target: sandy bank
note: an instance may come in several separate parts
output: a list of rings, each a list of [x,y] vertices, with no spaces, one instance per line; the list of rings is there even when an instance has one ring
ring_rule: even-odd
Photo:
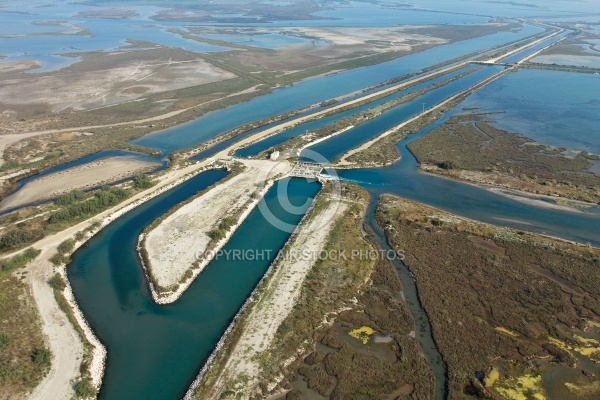
[[[584,209],[594,206],[594,204],[585,202],[540,194],[533,194],[516,189],[509,189],[494,187],[490,187],[486,185],[479,185],[491,191],[517,201],[537,207],[551,209],[580,213]]]
[[[343,216],[348,207],[347,203],[341,202],[337,199],[331,199],[326,206],[308,217],[298,228],[293,238],[283,250],[290,257],[283,257],[275,261],[270,278],[263,287],[261,296],[252,307],[243,323],[242,332],[237,342],[230,351],[226,364],[218,373],[219,375],[212,389],[210,398],[219,398],[223,391],[227,389],[227,385],[243,380],[244,392],[250,394],[257,384],[261,367],[258,360],[269,352],[277,330],[293,308],[300,294],[306,276],[316,261],[313,257],[295,256],[301,254],[319,254],[326,244],[329,233],[341,216]]]
[[[80,224],[63,232],[38,242],[37,248],[41,248],[41,255],[30,264],[27,281],[31,288],[42,319],[42,329],[49,343],[53,356],[50,371],[30,395],[29,400],[40,400],[69,399],[74,397],[73,383],[82,375],[81,364],[84,354],[84,349],[80,336],[75,330],[65,313],[60,309],[55,299],[53,290],[48,282],[54,273],[58,272],[67,284],[62,293],[69,306],[73,309],[73,314],[87,341],[91,346],[91,357],[88,371],[93,384],[96,388],[100,387],[105,365],[106,355],[106,349],[94,334],[77,305],[73,293],[66,275],[66,266],[54,267],[50,259],[54,255],[59,244],[67,237],[73,236],[77,228],[81,228]],[[77,243],[73,251],[79,247],[96,232],[88,233],[86,239]]]
[[[48,345],[52,352],[52,361],[50,370],[40,383],[34,390],[28,398],[32,400],[70,399],[75,394],[70,383],[80,375],[80,366],[84,352],[81,340],[65,314],[58,306],[55,300],[52,288],[47,283],[48,279],[53,275],[54,269],[49,259],[62,239],[56,241],[54,247],[50,244],[42,249],[42,253],[28,268],[27,282],[31,288],[42,323],[42,330],[47,340]]]
[[[41,255],[27,266],[28,276],[27,283],[31,286],[33,295],[42,319],[42,327],[53,355],[50,371],[30,395],[30,399],[39,400],[69,399],[73,397],[73,383],[80,375],[80,369],[83,353],[83,346],[77,333],[64,313],[55,301],[52,289],[47,282],[56,270],[48,259],[55,253],[59,244],[76,233],[89,227],[92,222],[101,221],[100,229],[128,211],[161,194],[204,170],[208,162],[203,162],[182,169],[169,171],[160,177],[160,182],[154,187],[131,197],[122,203],[91,218],[54,235],[46,237],[31,246],[42,251]],[[95,345],[92,354],[90,373],[93,382],[99,385],[103,376],[105,349],[86,324],[84,317],[73,298],[71,298],[71,305],[81,327],[86,334],[88,341]],[[70,286],[66,291],[66,296],[69,300]]]
[[[134,157],[108,157],[41,177],[27,183],[20,190],[4,199],[0,204],[0,211],[40,201],[77,188],[81,189],[90,188],[129,177],[146,170],[160,166],[159,164],[135,159]]]
[[[191,202],[184,205],[164,220],[147,234],[142,243],[147,255],[147,268],[155,283],[162,288],[168,288],[181,283],[176,291],[157,293],[157,288],[153,288],[154,301],[162,304],[174,301],[201,271],[209,259],[202,260],[196,269],[190,270],[197,259],[196,255],[206,251],[211,241],[209,231],[217,227],[225,217],[232,216],[237,217],[237,223],[230,228],[226,237],[218,242],[215,251],[222,247],[245,218],[258,203],[265,191],[265,182],[279,174],[283,175],[289,172],[293,166],[287,162],[275,162],[263,160],[240,160],[246,168],[244,171],[210,190]],[[192,271],[192,276],[185,277],[188,270]]]

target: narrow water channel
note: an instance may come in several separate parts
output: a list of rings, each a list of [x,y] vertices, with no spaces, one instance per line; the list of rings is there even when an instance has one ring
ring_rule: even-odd
[[[401,281],[403,289],[402,292],[408,309],[414,320],[416,325],[415,338],[419,343],[422,349],[424,356],[434,375],[436,387],[436,400],[445,400],[447,397],[447,367],[440,354],[433,338],[432,331],[428,316],[421,304],[417,287],[412,274],[404,264],[398,259],[391,260]],[[393,252],[393,250],[389,244],[381,227],[378,225],[375,217],[379,196],[372,196],[366,212],[365,221],[375,234],[375,241],[383,250]]]
[[[297,125],[236,151],[236,156],[246,158],[253,157],[266,150],[272,147],[283,143],[288,140],[308,132],[313,132],[338,120],[352,116],[394,100],[406,95],[431,86],[445,80],[450,79],[460,74],[473,70],[475,66],[471,65],[460,69],[426,81],[402,90],[385,97],[352,109],[329,116]]]
[[[307,148],[307,150],[316,152],[331,161],[349,150],[362,144],[401,123],[419,114],[426,107],[436,105],[448,98],[463,91],[501,71],[504,67],[492,66],[476,71],[438,88],[429,91],[411,100],[385,112],[378,117],[355,127],[341,134]],[[299,155],[304,157],[304,152]]]

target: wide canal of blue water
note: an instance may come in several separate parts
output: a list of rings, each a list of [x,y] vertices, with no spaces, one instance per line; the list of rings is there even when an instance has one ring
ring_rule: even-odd
[[[226,245],[224,250],[266,250],[262,259],[238,261],[222,258],[213,260],[180,299],[172,305],[160,306],[153,303],[136,251],[138,237],[144,227],[175,205],[224,177],[226,173],[222,171],[208,171],[134,209],[112,223],[75,253],[67,274],[77,301],[100,340],[107,346],[108,354],[106,373],[100,395],[100,399],[176,399],[182,396],[230,322],[260,280],[280,249],[289,238],[289,234],[272,227],[263,217],[258,208],[252,212]],[[287,197],[295,207],[302,205],[314,197],[320,188],[318,183],[295,179],[288,184]],[[264,201],[275,216],[289,224],[297,224],[304,214],[292,214],[284,210],[278,200],[276,184],[265,196]],[[189,259],[181,262],[192,262],[196,249],[190,249]]]

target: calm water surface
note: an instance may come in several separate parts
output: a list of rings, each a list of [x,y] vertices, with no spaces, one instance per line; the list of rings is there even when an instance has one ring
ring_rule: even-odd
[[[90,324],[108,350],[107,369],[100,395],[100,399],[174,399],[182,396],[230,322],[261,278],[279,250],[290,235],[274,228],[263,218],[259,210],[255,209],[232,237],[224,249],[271,250],[264,259],[253,261],[238,261],[217,259],[210,263],[181,298],[172,305],[160,306],[153,303],[135,250],[138,236],[146,225],[176,204],[224,177],[226,173],[222,171],[208,171],[131,211],[108,226],[76,253],[68,270],[68,276],[78,303]],[[295,179],[289,182],[287,195],[293,205],[300,206],[313,198],[321,187],[318,183]],[[273,214],[286,223],[297,224],[302,216],[288,213],[280,205],[277,198],[278,183],[267,194],[264,200]],[[196,249],[190,249],[190,263]]]
[[[481,69],[439,88],[430,91],[410,101],[385,112],[381,116],[353,128],[341,134],[309,147],[308,150],[316,152],[320,154],[330,161],[341,155],[350,149],[354,148],[392,128],[400,123],[417,115],[423,110],[423,106],[435,105],[487,78],[502,70],[504,68],[495,66]],[[304,157],[304,151],[300,157]]]
[[[566,72],[522,69],[515,73],[509,74],[472,94],[464,101],[462,106],[474,106],[481,107],[481,111],[507,111],[503,114],[495,114],[491,116],[496,122],[497,127],[513,132],[517,132],[543,144],[600,154],[600,75],[571,73]]]
[[[280,144],[290,139],[305,133],[315,131],[338,120],[354,115],[387,102],[430,86],[444,80],[451,78],[468,71],[472,70],[475,66],[469,66],[456,71],[424,82],[381,99],[337,114],[304,123],[288,129],[259,141],[251,145],[236,151],[236,156],[243,157],[248,157],[255,156],[261,152]]]

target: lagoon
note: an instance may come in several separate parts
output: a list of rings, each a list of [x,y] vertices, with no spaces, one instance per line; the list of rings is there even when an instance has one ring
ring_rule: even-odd
[[[600,97],[600,75],[562,72],[558,71],[524,69],[507,75],[472,94],[462,103],[464,107],[480,107],[482,112],[495,111],[506,111],[492,116],[498,128],[521,134],[545,145],[564,147],[571,150],[586,151],[600,155]]]

